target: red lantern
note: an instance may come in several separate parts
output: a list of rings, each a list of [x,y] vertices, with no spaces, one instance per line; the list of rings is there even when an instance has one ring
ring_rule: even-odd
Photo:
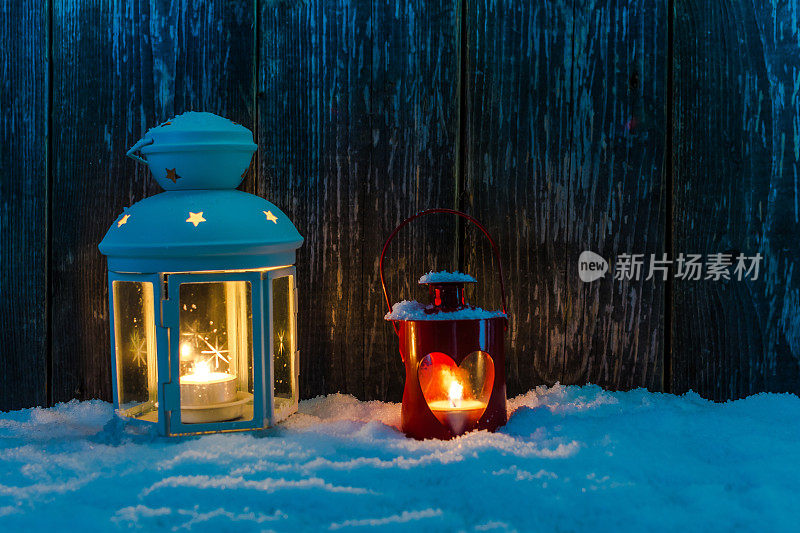
[[[504,333],[508,325],[502,271],[498,248],[486,229],[473,217],[451,209],[437,208],[421,212],[403,221],[386,240],[380,258],[380,274],[385,300],[390,311],[385,318],[391,321],[399,339],[399,346],[406,373],[402,407],[402,430],[409,436],[419,439],[432,438],[447,439],[477,429],[495,430],[507,422],[504,356]],[[464,284],[477,281],[469,275],[457,273],[431,273],[421,278],[419,283],[428,285],[430,301],[428,305],[406,301],[391,306],[384,280],[384,257],[389,244],[401,228],[416,218],[433,213],[455,214],[474,223],[489,240],[498,266],[503,311],[485,311],[467,303],[464,298]]]

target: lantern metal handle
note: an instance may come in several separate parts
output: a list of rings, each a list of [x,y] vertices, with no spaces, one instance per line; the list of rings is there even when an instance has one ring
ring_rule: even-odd
[[[380,257],[379,266],[381,283],[386,304],[391,313],[392,308],[385,283],[383,266],[385,254],[391,241],[402,228],[415,219],[426,215],[442,213],[449,214],[453,214],[463,218],[473,223],[485,235],[491,246],[498,268],[502,307],[503,314],[506,314],[506,301],[503,278],[502,264],[500,258],[499,249],[495,242],[484,226],[473,217],[462,212],[456,210],[445,208],[432,208],[420,212],[406,219],[397,226],[389,236],[385,242]],[[400,335],[397,326],[394,321],[392,323],[396,333]]]
[[[127,156],[144,164],[148,164],[147,160],[133,153],[139,150],[143,147],[147,145],[153,144],[154,140],[151,138],[147,138],[145,137],[136,142],[126,153],[126,157]]]

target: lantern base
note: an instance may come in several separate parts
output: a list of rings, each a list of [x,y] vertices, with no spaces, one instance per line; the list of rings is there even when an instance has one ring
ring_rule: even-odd
[[[229,421],[242,417],[248,404],[253,402],[253,395],[245,392],[240,391],[236,393],[236,400],[231,402],[222,403],[197,406],[183,406],[181,409],[181,423],[205,423]]]

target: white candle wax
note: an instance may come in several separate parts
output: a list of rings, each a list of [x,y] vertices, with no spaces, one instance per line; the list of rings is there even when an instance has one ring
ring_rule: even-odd
[[[460,434],[478,421],[486,409],[487,404],[478,400],[437,400],[429,403],[429,407],[434,415],[441,423],[445,425],[455,434]]]
[[[236,401],[236,376],[222,372],[201,372],[183,375],[180,379],[181,401],[182,406],[207,406]]]

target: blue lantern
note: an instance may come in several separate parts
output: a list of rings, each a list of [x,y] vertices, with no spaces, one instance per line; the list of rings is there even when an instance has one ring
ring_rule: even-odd
[[[273,204],[257,196],[236,190],[257,148],[248,129],[214,114],[188,112],[149,130],[127,155],[148,165],[153,176],[166,191],[143,200],[123,211],[112,225],[98,247],[108,260],[113,391],[115,408],[120,416],[156,426],[163,436],[263,428],[275,424],[298,409],[298,353],[296,347],[297,300],[295,278],[295,253],[304,240],[287,216]]]

